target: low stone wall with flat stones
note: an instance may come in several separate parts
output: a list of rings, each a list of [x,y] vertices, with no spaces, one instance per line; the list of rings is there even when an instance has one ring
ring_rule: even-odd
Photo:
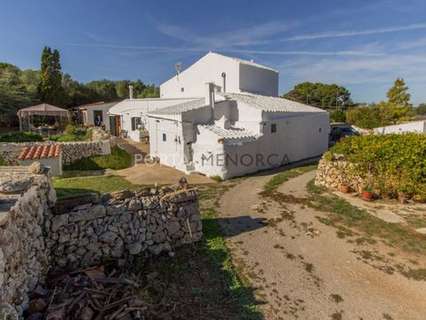
[[[316,174],[315,183],[318,186],[322,186],[332,190],[338,190],[340,186],[344,185],[349,186],[352,190],[356,192],[361,193],[366,184],[363,178],[355,174],[354,175],[353,164],[347,161],[345,161],[343,157],[338,155],[333,155],[332,160],[327,160],[323,157],[319,162]]]
[[[167,193],[161,192],[153,194],[149,191],[135,192],[126,191],[113,193],[102,197],[97,201],[80,205],[65,213],[52,216],[47,226],[49,237],[47,245],[51,253],[52,267],[65,268],[80,268],[95,265],[113,259],[125,259],[135,255],[157,255],[163,252],[171,252],[178,246],[200,240],[202,235],[202,225],[198,208],[197,195],[195,190],[179,190]]]
[[[62,160],[63,164],[69,164],[86,157],[97,155],[106,155],[111,153],[111,148],[110,139],[95,141],[65,142],[56,142],[52,141],[42,142],[8,143],[0,143],[0,157],[4,159],[9,165],[18,165],[17,159],[22,150],[26,147],[36,145],[57,144],[61,144],[62,156]]]

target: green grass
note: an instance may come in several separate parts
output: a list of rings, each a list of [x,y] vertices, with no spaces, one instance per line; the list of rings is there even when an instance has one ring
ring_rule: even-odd
[[[218,203],[219,193],[226,191],[219,188],[221,187],[210,187],[200,192],[200,200],[203,222],[203,229],[205,241],[204,246],[205,253],[210,257],[212,262],[224,273],[225,278],[229,292],[232,298],[237,300],[240,310],[240,315],[239,319],[252,319],[254,320],[263,319],[257,305],[253,290],[248,282],[244,279],[242,274],[232,260],[231,254],[227,246],[217,219],[217,214],[216,210]]]
[[[0,156],[0,166],[7,166],[7,164],[5,160],[4,161],[3,157]]]
[[[273,176],[264,186],[264,192],[266,193],[270,193],[276,191],[277,188],[285,182],[292,178],[296,177],[302,174],[316,169],[317,165],[307,165],[309,166],[305,166],[292,169],[281,172]]]
[[[50,135],[49,140],[60,142],[84,141],[87,141],[91,139],[92,133],[91,129],[84,128],[80,127],[78,127],[72,124],[68,124],[65,129],[63,133],[56,135],[51,136]]]
[[[116,176],[93,176],[91,177],[65,178],[54,178],[53,181],[54,187],[57,193],[58,198],[64,198],[76,195],[84,194],[90,192],[101,193],[105,193],[127,189],[131,190],[135,190],[139,188],[139,186],[132,184],[123,178]]]
[[[29,132],[12,132],[14,133],[9,133],[1,134],[0,137],[0,142],[34,142],[41,141],[44,139],[40,135],[35,133]]]
[[[77,170],[81,171],[88,170],[95,170],[112,169],[116,170],[128,168],[132,165],[132,156],[124,150],[116,146],[111,149],[111,155],[94,156],[86,158],[81,159],[71,164],[64,166],[64,170]]]
[[[327,224],[337,227],[342,225],[360,231],[365,238],[370,239],[377,238],[381,239],[390,246],[400,248],[405,251],[426,254],[426,236],[418,233],[409,227],[400,224],[392,223],[388,223],[370,214],[365,210],[357,208],[345,200],[334,195],[323,193],[323,189],[315,186],[313,181],[308,183],[307,188],[311,195],[307,204],[317,210],[329,213]]]

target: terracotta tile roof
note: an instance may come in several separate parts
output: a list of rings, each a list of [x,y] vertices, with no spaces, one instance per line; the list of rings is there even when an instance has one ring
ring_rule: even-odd
[[[20,154],[18,158],[18,160],[33,160],[47,158],[55,158],[59,157],[61,149],[60,145],[56,144],[52,145],[38,145],[27,147],[24,148]]]

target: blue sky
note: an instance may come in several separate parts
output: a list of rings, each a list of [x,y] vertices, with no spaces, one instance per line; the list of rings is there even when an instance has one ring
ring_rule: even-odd
[[[426,102],[426,1],[422,0],[297,0],[266,0],[262,1],[222,0],[145,1],[141,0],[36,0],[0,0],[0,60],[15,64],[22,68],[38,68],[41,50],[44,44],[59,49],[62,55],[63,70],[79,81],[87,81],[104,78],[115,79],[139,79],[159,84],[174,74],[174,64],[181,61],[186,67],[210,50],[246,59],[269,65],[280,71],[280,92],[286,91],[297,83],[304,81],[334,82],[348,87],[356,101],[371,102],[385,98],[386,91],[397,77],[402,77],[406,80],[415,103]]]

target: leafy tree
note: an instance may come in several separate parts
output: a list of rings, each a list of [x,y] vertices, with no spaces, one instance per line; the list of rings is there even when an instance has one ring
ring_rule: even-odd
[[[343,109],[353,104],[350,98],[350,91],[343,87],[333,84],[315,83],[309,82],[305,82],[297,85],[287,93],[283,95],[283,97],[291,100],[325,109],[334,109],[341,108]]]
[[[352,124],[361,128],[370,129],[382,126],[382,121],[379,107],[375,104],[368,106],[361,106],[357,107],[349,108],[346,113],[346,121],[351,124]]]
[[[391,104],[403,107],[409,107],[411,106],[410,101],[411,96],[408,92],[408,86],[406,86],[405,81],[401,78],[397,78],[395,82],[394,83],[393,87],[391,87],[387,93],[388,101]]]
[[[116,90],[116,86],[114,82],[114,81],[104,79],[102,80],[92,81],[86,84],[87,87],[95,92],[98,96],[103,98],[104,101],[112,101],[117,100],[118,96]]]
[[[415,107],[415,113],[418,115],[426,115],[426,103],[424,103],[420,104],[416,109]]]
[[[139,98],[157,98],[160,96],[160,92],[159,88],[154,85],[149,85],[145,87],[145,89],[136,97]]]
[[[334,122],[346,122],[346,113],[344,111],[340,110],[336,110],[330,113],[330,120]]]
[[[4,63],[0,63],[0,126],[9,126],[17,123],[16,114],[16,109],[27,106],[36,100],[34,97],[27,89],[26,85],[20,80],[21,72],[19,68],[10,64]]]
[[[44,47],[42,54],[41,59],[40,82],[38,88],[38,94],[40,101],[56,105],[62,105],[65,101],[65,95],[64,91],[62,87],[62,74],[60,60],[60,55],[58,50],[52,50],[48,47]]]

